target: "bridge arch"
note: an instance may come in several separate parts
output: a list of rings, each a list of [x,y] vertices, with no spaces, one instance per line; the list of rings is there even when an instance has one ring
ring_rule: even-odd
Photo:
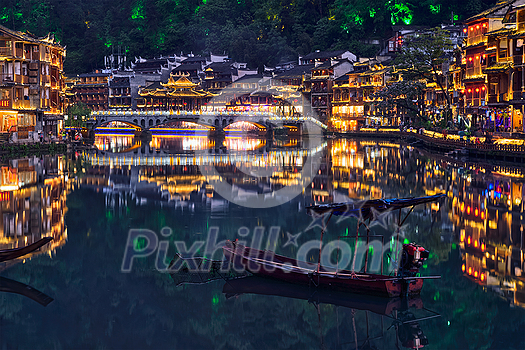
[[[100,122],[95,125],[95,129],[97,127],[105,126],[113,122],[118,122],[134,128],[136,129],[140,129],[140,125],[138,125],[137,120],[135,120],[132,122],[125,120],[109,120],[101,119]]]

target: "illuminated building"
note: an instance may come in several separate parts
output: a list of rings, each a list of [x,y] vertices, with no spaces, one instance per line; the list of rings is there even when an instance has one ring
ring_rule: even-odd
[[[39,38],[29,33],[25,33],[13,30],[0,26],[0,132],[4,141],[12,133],[14,139],[23,141],[38,140],[36,133],[42,126],[46,133],[50,131],[56,134],[61,127],[63,116],[63,106],[61,98],[61,92],[64,87],[63,76],[63,62],[65,55],[65,48],[56,42],[52,34]]]
[[[192,82],[183,76],[176,80],[171,75],[167,82],[168,83],[156,82],[140,89],[139,94],[140,98],[137,101],[137,110],[158,110],[162,111],[177,110],[200,110],[214,95],[209,92],[198,89],[198,85]]]
[[[109,109],[132,109],[132,97],[130,83],[130,76],[112,76],[109,80]]]
[[[234,67],[233,63],[227,62],[213,62],[205,67],[204,70],[205,77],[202,83],[202,87],[203,89],[214,93],[218,93],[222,89],[230,85],[235,79],[238,75],[238,69]]]
[[[522,73],[523,57],[522,45],[525,34],[525,1],[519,0],[515,1],[500,1],[493,7],[466,20],[467,26],[464,30],[468,36],[466,46],[463,47],[463,62],[466,67],[465,78],[463,79],[465,100],[465,113],[472,116],[472,122],[485,121],[485,125],[489,130],[500,131],[523,131],[523,101],[522,96],[525,89],[524,77]],[[488,111],[489,117],[485,120]]]
[[[310,88],[312,110],[321,122],[326,123],[330,118],[332,114],[332,106],[333,92],[332,88],[334,83],[334,79],[338,78],[353,70],[353,66],[351,62],[345,59],[337,61],[328,60],[316,66],[311,69]]]
[[[108,85],[110,74],[99,72],[98,70],[92,73],[79,74],[77,83],[71,88],[71,93],[75,95],[72,99],[71,104],[78,103],[84,103],[93,111],[103,111],[108,110],[109,100],[109,85]]]

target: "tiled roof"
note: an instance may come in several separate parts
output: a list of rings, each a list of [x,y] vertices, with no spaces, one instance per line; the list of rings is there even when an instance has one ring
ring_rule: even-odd
[[[301,60],[325,59],[336,57],[337,57],[348,51],[349,50],[340,50],[336,51],[326,51],[314,52],[310,53],[303,57],[301,57]]]
[[[490,73],[496,73],[505,72],[509,70],[512,66],[512,64],[508,62],[498,62],[484,69],[483,68],[483,73],[487,74]]]
[[[474,21],[487,17],[496,12],[504,8],[504,7],[512,5],[513,3],[517,1],[518,0],[499,0],[494,6],[484,11],[465,20],[464,23],[466,23]]]
[[[278,74],[274,77],[272,78],[277,79],[282,79],[280,80],[289,79],[294,79],[301,78],[305,74],[309,74],[311,73],[311,69],[315,67],[312,63],[307,65],[299,65],[293,68],[282,73]]]

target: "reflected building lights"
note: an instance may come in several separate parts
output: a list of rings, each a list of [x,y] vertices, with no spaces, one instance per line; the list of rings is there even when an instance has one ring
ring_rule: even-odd
[[[0,249],[10,249],[24,247],[37,241],[44,237],[54,237],[52,241],[37,251],[16,259],[0,263],[0,270],[19,262],[43,253],[52,256],[54,251],[65,243],[67,239],[67,231],[64,221],[64,216],[67,211],[66,202],[67,189],[63,163],[64,159],[53,160],[57,157],[47,156],[41,159],[35,157],[24,159],[12,160],[1,168],[2,176],[0,199],[0,208],[2,216],[0,240]]]

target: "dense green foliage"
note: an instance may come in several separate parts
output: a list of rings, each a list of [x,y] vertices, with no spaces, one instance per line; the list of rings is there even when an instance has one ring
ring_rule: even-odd
[[[349,49],[359,55],[368,56],[375,54],[378,48],[364,43],[368,39],[387,37],[392,24],[435,25],[451,21],[453,16],[460,21],[483,10],[496,1],[490,0],[425,0],[414,2],[403,0],[228,0],[123,0],[119,1],[101,0],[3,0],[0,6],[0,24],[16,30],[27,30],[41,37],[51,31],[68,48],[65,69],[67,73],[86,72],[103,66],[103,56],[120,46],[130,58],[137,56],[147,57],[184,52],[228,54],[235,60],[248,62],[250,66],[255,67],[296,59],[298,54],[306,54],[314,50]]]

